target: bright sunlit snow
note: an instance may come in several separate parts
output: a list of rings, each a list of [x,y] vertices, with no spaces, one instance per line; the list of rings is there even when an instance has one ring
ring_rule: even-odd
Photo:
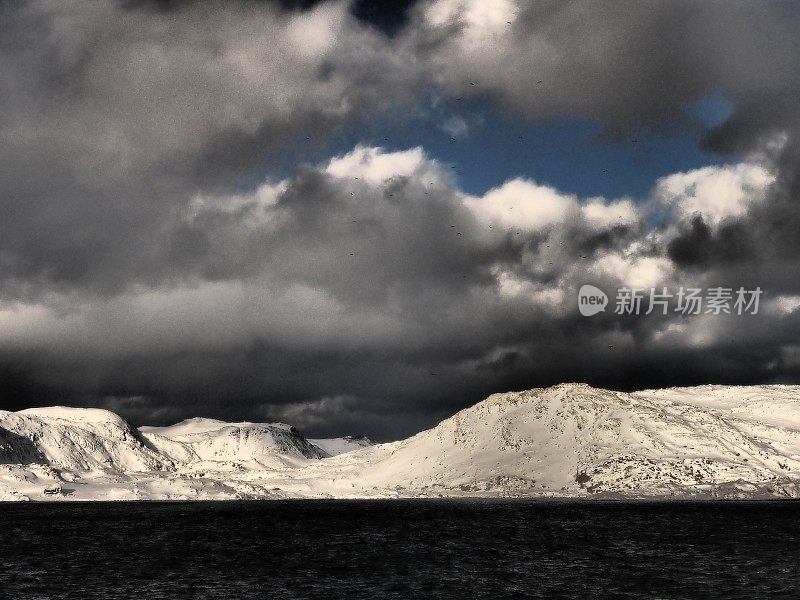
[[[299,430],[285,424],[227,423],[211,419],[190,419],[169,427],[143,427],[138,431],[109,411],[57,407],[0,413],[0,500],[38,500],[343,498],[451,496],[636,497],[800,497],[800,386],[707,386],[624,393],[593,388],[582,384],[566,384],[544,389],[497,394],[408,439],[392,443],[372,445],[365,437],[308,441]]]

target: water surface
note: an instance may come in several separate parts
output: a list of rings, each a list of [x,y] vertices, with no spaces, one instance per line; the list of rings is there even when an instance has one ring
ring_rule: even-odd
[[[609,598],[800,598],[800,502],[709,503],[578,503],[574,502],[407,500],[403,501],[276,501],[229,503],[158,503],[0,504],[0,599],[55,598],[158,599],[179,597],[241,599],[270,598]]]

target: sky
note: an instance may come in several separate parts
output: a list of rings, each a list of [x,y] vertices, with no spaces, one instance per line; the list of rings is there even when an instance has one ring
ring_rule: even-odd
[[[415,433],[493,393],[577,381],[619,390],[685,385],[800,382],[800,109],[799,7],[789,1],[572,0],[324,0],[21,0],[0,6],[0,410],[59,404],[107,408],[138,424],[164,425],[190,417],[289,422],[315,437],[351,434],[389,441]],[[680,288],[761,290],[757,314],[677,311]],[[666,313],[616,314],[621,288],[642,290],[645,307],[657,291],[673,295]],[[605,310],[587,317],[579,309],[579,289],[589,283],[610,297]]]

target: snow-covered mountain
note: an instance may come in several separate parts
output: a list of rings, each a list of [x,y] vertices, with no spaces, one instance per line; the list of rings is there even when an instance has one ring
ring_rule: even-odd
[[[208,419],[191,419],[169,427],[143,427],[139,432],[108,411],[56,408],[0,413],[0,499],[42,499],[46,486],[61,485],[60,499],[361,497],[433,496],[636,497],[800,497],[800,386],[706,386],[625,393],[593,388],[582,384],[566,384],[544,389],[497,394],[408,439],[374,446],[362,437],[307,441],[297,429],[283,424],[229,423]]]

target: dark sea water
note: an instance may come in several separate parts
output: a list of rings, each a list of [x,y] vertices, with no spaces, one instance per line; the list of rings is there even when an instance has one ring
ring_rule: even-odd
[[[800,598],[800,502],[716,503],[588,503],[508,501],[407,501],[276,501],[241,503],[0,504],[0,599],[57,598],[152,599],[173,598],[506,598]]]

